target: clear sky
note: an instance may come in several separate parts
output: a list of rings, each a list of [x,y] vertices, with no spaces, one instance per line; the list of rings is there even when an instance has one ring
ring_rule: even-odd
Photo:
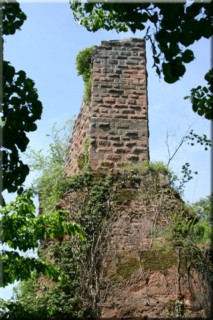
[[[21,3],[21,7],[27,16],[27,20],[23,25],[21,31],[17,31],[15,35],[6,37],[4,51],[4,59],[9,61],[17,70],[24,70],[30,78],[34,80],[40,99],[43,104],[43,110],[42,119],[37,122],[38,130],[29,135],[31,148],[40,149],[48,146],[49,138],[45,136],[50,130],[55,121],[60,127],[70,118],[78,113],[81,105],[84,90],[82,78],[77,76],[75,65],[76,56],[80,50],[94,45],[98,45],[104,40],[121,39],[131,37],[143,38],[143,32],[131,33],[118,33],[101,30],[95,33],[90,33],[76,23],[73,18],[68,2],[58,3]],[[171,153],[190,126],[198,134],[205,134],[210,138],[210,122],[194,114],[189,101],[182,98],[190,94],[190,89],[204,83],[202,79],[210,67],[210,41],[202,40],[192,46],[196,59],[186,67],[186,73],[180,81],[171,85],[159,79],[152,67],[153,62],[150,47],[147,42],[148,99],[150,142],[149,141],[151,161],[168,161],[168,155],[165,141],[168,132]],[[186,186],[184,197],[185,201],[194,202],[210,194],[210,152],[199,146],[192,147],[185,144],[171,163],[171,167],[175,173],[179,174],[184,163],[189,162],[193,171],[198,171],[198,175]],[[8,298],[11,294],[11,290],[0,289],[0,297]]]

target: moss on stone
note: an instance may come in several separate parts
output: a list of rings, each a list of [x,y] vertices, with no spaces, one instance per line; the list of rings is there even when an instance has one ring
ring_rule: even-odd
[[[145,251],[141,252],[140,257],[141,261],[140,261],[143,268],[146,271],[150,270],[151,271],[158,271],[165,275],[167,275],[169,269],[177,264],[177,258],[174,252],[158,251]]]
[[[136,258],[130,257],[126,262],[119,264],[118,268],[117,269],[117,278],[121,278],[127,280],[130,278],[133,273],[139,269],[140,269],[140,263]]]
[[[135,200],[137,199],[138,195],[136,191],[137,190],[127,189],[120,189],[116,194],[113,200],[114,200],[115,203],[124,204],[128,204],[130,201]]]
[[[162,162],[154,162],[146,160],[145,160],[141,162],[131,163],[128,162],[119,164],[119,168],[124,170],[128,172],[132,172],[134,171],[138,173],[139,174],[146,174],[150,172],[157,174],[169,175],[169,171],[166,165]]]
[[[114,284],[118,283],[123,280],[128,280],[135,272],[136,271],[142,268],[145,271],[158,271],[165,275],[168,275],[169,269],[177,264],[177,261],[176,256],[174,252],[156,251],[145,251],[140,253],[140,262],[138,259],[131,257],[125,262],[121,263],[118,265],[116,273],[115,273],[110,276],[111,280]]]
[[[77,164],[79,169],[82,170],[84,166],[84,154],[80,154],[77,159]]]

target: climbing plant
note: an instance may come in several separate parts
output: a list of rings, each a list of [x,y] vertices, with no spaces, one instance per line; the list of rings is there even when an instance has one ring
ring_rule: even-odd
[[[171,258],[168,263],[151,265],[151,256],[142,255],[141,263],[134,264],[125,271],[123,265],[118,266],[117,274],[113,276],[107,286],[120,282],[128,280],[132,273],[143,265],[146,270],[160,268],[164,274],[171,265],[179,265],[178,281],[180,287],[186,268],[197,269],[205,279],[212,276],[208,260],[197,245],[194,235],[194,227],[197,222],[197,215],[181,201],[177,192],[171,188],[167,167],[161,163],[151,163],[149,167],[147,163],[141,168],[121,168],[121,171],[115,174],[88,172],[82,172],[71,178],[60,181],[64,194],[63,201],[58,204],[59,213],[64,210],[64,206],[68,209],[67,218],[81,226],[83,237],[70,237],[67,231],[62,236],[52,237],[47,241],[41,243],[39,250],[40,259],[46,258],[57,269],[59,276],[54,281],[38,273],[34,273],[29,281],[22,283],[16,294],[17,301],[10,302],[10,307],[14,315],[21,310],[27,315],[32,315],[32,319],[42,319],[55,320],[59,318],[75,319],[98,318],[99,314],[98,301],[100,289],[102,258],[107,251],[107,246],[105,240],[110,238],[112,232],[110,226],[117,219],[116,206],[129,204],[140,196],[140,200],[148,207],[152,206],[154,210],[154,218],[152,227],[150,231],[150,242],[153,259],[160,259],[161,255],[167,258],[171,253]],[[165,241],[161,241],[161,247],[156,239],[164,237]],[[141,187],[143,191],[140,195],[131,190],[139,191]],[[22,319],[17,314],[16,320]],[[176,203],[173,199],[175,198],[179,199]],[[104,287],[102,282],[102,291]]]
[[[85,88],[84,89],[84,99],[87,104],[89,104],[91,95],[92,79],[92,58],[94,53],[95,47],[89,47],[79,52],[76,58],[76,66],[78,74],[79,75],[81,75],[83,79]]]

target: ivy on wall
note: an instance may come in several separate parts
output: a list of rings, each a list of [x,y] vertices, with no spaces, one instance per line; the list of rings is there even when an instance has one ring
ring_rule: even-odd
[[[102,265],[102,259],[106,251],[106,241],[111,235],[111,226],[118,217],[118,206],[129,205],[139,199],[147,208],[155,206],[155,215],[150,233],[152,255],[140,254],[139,260],[131,260],[118,265],[114,275],[109,280],[104,282],[108,287],[127,281],[138,268],[146,270],[157,270],[166,274],[170,265],[180,265],[177,282],[180,286],[183,275],[183,268],[189,267],[196,268],[204,278],[212,279],[212,274],[209,262],[197,244],[197,239],[201,243],[199,228],[196,214],[182,202],[178,193],[172,187],[175,180],[164,163],[145,162],[134,164],[122,164],[119,172],[111,174],[110,168],[106,168],[101,172],[92,172],[88,166],[88,152],[89,140],[85,141],[82,170],[79,174],[68,179],[63,179],[63,170],[67,147],[67,134],[60,130],[53,128],[52,134],[53,140],[47,157],[40,152],[36,153],[30,152],[30,158],[34,160],[33,168],[43,173],[34,185],[35,189],[40,193],[40,204],[43,214],[33,218],[34,222],[26,220],[27,224],[20,223],[18,232],[26,238],[18,237],[18,241],[29,247],[25,240],[34,241],[30,248],[37,246],[39,239],[41,244],[38,250],[38,256],[40,260],[35,259],[35,264],[41,260],[49,264],[53,273],[51,277],[44,273],[44,268],[29,268],[29,280],[21,283],[16,293],[16,301],[1,302],[2,319],[26,319],[39,320],[76,319],[99,318],[98,302],[100,297],[100,285],[103,274]],[[5,211],[6,221],[9,225],[12,218],[19,222],[19,213],[13,208],[11,217],[11,208],[8,208],[8,215]],[[165,238],[166,249],[157,246],[159,236]],[[16,245],[12,232],[7,234],[6,242]],[[163,255],[165,264],[156,264],[156,258],[160,259]],[[27,219],[32,212],[25,206]],[[177,200],[177,204],[170,202],[171,196]],[[8,278],[12,276],[11,270],[8,266]],[[34,215],[34,207],[32,203],[32,211]],[[13,234],[18,234],[16,229]],[[102,286],[102,290],[108,290]]]
[[[92,58],[94,54],[95,47],[93,46],[88,48],[87,48],[79,52],[76,59],[76,66],[78,74],[82,76],[84,83],[84,101],[88,104],[89,104],[91,96],[92,80]]]
[[[136,262],[129,264],[121,263],[117,268],[111,282],[105,283],[109,289],[111,285],[125,282],[137,270],[143,266],[144,270],[157,270],[166,275],[167,269],[172,265],[179,266],[177,283],[181,283],[183,273],[189,266],[198,270],[204,278],[212,277],[210,265],[197,245],[194,236],[193,229],[196,222],[193,212],[189,210],[180,199],[177,193],[171,187],[168,179],[166,166],[151,163],[150,166],[146,165],[136,169],[123,169],[120,173],[112,174],[88,171],[61,181],[61,189],[64,193],[63,201],[56,206],[60,212],[64,206],[69,209],[69,219],[74,220],[81,226],[84,237],[71,237],[65,232],[62,240],[56,237],[42,243],[39,250],[39,256],[51,262],[60,275],[57,279],[51,280],[47,277],[38,273],[34,273],[29,281],[22,283],[17,293],[17,302],[9,303],[17,320],[24,318],[16,314],[15,306],[23,311],[32,319],[54,320],[59,319],[76,319],[99,318],[99,312],[98,305],[102,272],[102,263],[103,253],[106,253],[106,240],[110,238],[111,232],[110,226],[118,218],[116,214],[118,206],[126,205],[135,199],[135,192],[129,192],[127,196],[126,190],[137,190],[141,200],[147,207],[154,205],[155,209],[155,217],[150,235],[153,256],[141,253],[141,263]],[[156,257],[162,257],[172,257],[168,261],[168,265],[156,264]],[[155,241],[159,237],[165,237],[166,248],[158,247]],[[170,200],[176,198],[176,203]]]

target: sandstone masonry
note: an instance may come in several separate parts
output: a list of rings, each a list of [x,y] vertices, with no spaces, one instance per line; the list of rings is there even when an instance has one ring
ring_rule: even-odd
[[[100,46],[96,47],[93,60],[92,92],[90,105],[82,104],[81,110],[75,124],[69,153],[67,158],[66,169],[66,176],[70,176],[78,172],[82,167],[82,161],[85,151],[85,142],[87,142],[88,148],[88,164],[92,170],[96,170],[102,167],[107,167],[116,168],[123,163],[136,162],[149,159],[148,138],[147,86],[145,47],[145,41],[142,39],[127,39],[120,41],[115,40],[107,41],[103,41]]]
[[[105,208],[105,216],[101,216],[101,221],[95,229],[93,246],[81,270],[81,277],[84,281],[83,285],[87,286],[88,300],[96,306],[101,319],[177,319],[181,319],[181,314],[190,319],[202,319],[209,308],[208,299],[210,289],[202,273],[194,267],[188,257],[189,252],[183,254],[179,246],[172,245],[162,231],[168,230],[168,226],[172,226],[174,213],[189,215],[183,202],[171,186],[166,172],[149,172],[136,175],[131,171],[120,170],[121,165],[149,160],[148,133],[147,85],[145,49],[145,42],[141,39],[127,39],[120,41],[104,41],[94,50],[92,88],[90,106],[83,102],[80,112],[75,124],[65,167],[65,177],[70,177],[78,173],[81,178],[86,174],[88,184],[82,183],[66,192],[58,207],[70,211],[70,216],[78,222],[80,212],[85,219],[97,222],[95,214]],[[103,197],[93,199],[103,187],[100,182],[105,182],[108,176],[114,181],[109,190],[103,189],[108,195],[104,202],[99,203]],[[86,173],[80,172],[86,162],[92,170]],[[88,286],[88,269],[92,277]],[[102,172],[102,168],[111,168],[111,172],[106,171]],[[99,209],[95,211],[97,203]]]
[[[91,219],[91,228],[97,219],[96,204],[99,208],[106,209],[94,232],[91,252],[87,252],[86,258],[79,269],[83,287],[87,294],[84,298],[85,303],[98,311],[99,319],[107,320],[114,319],[120,320],[153,319],[159,320],[170,319],[209,319],[205,315],[211,307],[208,299],[210,295],[210,289],[202,271],[196,268],[189,248],[185,250],[172,245],[172,241],[162,235],[168,235],[168,231],[172,224],[174,212],[184,213],[188,217],[185,205],[178,195],[170,186],[168,177],[161,173],[149,172],[137,175],[136,181],[128,172],[108,174],[102,174],[98,172],[93,172],[88,175],[86,181],[89,181],[86,185],[82,183],[67,192],[59,205],[61,209],[69,210],[72,218],[80,222],[78,213],[81,212],[84,227],[86,219]],[[110,178],[112,182],[105,191],[105,195],[108,195],[104,202],[95,201],[98,192],[103,189],[103,182]],[[93,209],[88,216],[88,208]]]

